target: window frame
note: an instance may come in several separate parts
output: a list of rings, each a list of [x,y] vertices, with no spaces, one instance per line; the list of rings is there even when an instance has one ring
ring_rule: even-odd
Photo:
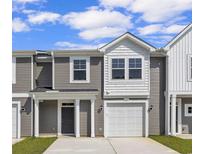
[[[125,58],[121,58],[120,56],[119,58],[115,57],[117,58],[111,58],[111,79],[114,80],[125,80],[126,76],[126,67],[125,62],[126,64]],[[124,68],[113,68],[112,66],[113,62],[112,64],[113,59],[123,59],[124,61]],[[124,70],[124,78],[122,79],[114,79],[113,76],[113,69],[116,70]]]
[[[132,58],[128,58],[128,80],[142,80],[143,78],[143,59],[140,57],[130,57]],[[129,63],[130,65],[129,61],[130,63],[130,59],[140,59],[141,61],[141,68],[130,68]],[[141,78],[136,78],[130,79],[130,69],[136,70],[137,69],[141,69]]]
[[[16,84],[16,57],[12,57],[12,84]]]
[[[184,116],[187,117],[191,117],[192,115],[192,113],[188,113],[188,108],[191,107],[192,109],[192,104],[185,104],[184,107]]]
[[[71,56],[70,59],[70,83],[90,83],[90,57],[85,56],[79,57],[75,56]],[[74,60],[86,60],[86,80],[74,80],[74,70],[75,72],[74,65]]]
[[[192,67],[192,55],[190,54],[188,54],[187,59],[187,77],[188,81],[190,81],[191,83],[192,79],[192,74],[193,76]]]

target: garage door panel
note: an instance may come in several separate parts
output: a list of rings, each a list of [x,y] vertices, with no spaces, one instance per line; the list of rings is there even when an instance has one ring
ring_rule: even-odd
[[[108,136],[112,137],[123,136],[143,136],[144,116],[144,106],[143,104],[129,103],[131,104],[125,103],[108,103],[107,106],[107,130]]]

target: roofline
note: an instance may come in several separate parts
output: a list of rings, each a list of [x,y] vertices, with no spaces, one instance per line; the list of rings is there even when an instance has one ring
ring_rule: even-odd
[[[187,31],[192,27],[192,23],[189,24],[184,28],[173,38],[162,48],[167,49],[173,44],[173,43]]]
[[[114,42],[118,39],[127,34],[128,34],[141,41],[146,44],[152,48],[157,49],[157,48],[149,43],[138,37],[130,32],[127,32],[114,39],[110,42],[99,48],[99,50],[101,50],[107,46],[108,45]]]

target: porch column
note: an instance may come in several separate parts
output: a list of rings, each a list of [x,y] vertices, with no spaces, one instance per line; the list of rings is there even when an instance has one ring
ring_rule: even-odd
[[[58,123],[58,136],[62,135],[61,134],[61,122],[62,124],[61,115],[61,102],[62,101],[58,100],[58,117],[57,115]]]
[[[35,126],[34,124],[35,128],[34,135],[35,137],[39,137],[39,100],[37,99],[35,99],[34,107],[35,109]]]
[[[171,135],[176,136],[176,95],[172,95],[171,104]]]
[[[75,135],[76,137],[80,137],[80,101],[81,100],[77,99],[75,101]]]
[[[182,102],[181,98],[178,98],[177,102],[178,104],[178,127],[177,125],[178,129],[178,133],[181,134],[182,134],[182,105],[181,100]]]
[[[95,137],[95,99],[91,99],[91,137]]]

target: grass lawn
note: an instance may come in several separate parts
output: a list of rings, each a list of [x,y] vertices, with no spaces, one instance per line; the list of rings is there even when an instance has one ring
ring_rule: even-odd
[[[42,138],[29,137],[25,139],[24,140],[13,145],[12,146],[12,154],[42,154],[54,141],[58,138],[54,137]]]
[[[164,145],[173,149],[174,150],[179,152],[180,153],[184,154],[188,154],[192,153],[192,140],[190,139],[183,139],[176,137],[170,136],[166,136],[150,135],[152,136],[148,136],[152,139]]]

